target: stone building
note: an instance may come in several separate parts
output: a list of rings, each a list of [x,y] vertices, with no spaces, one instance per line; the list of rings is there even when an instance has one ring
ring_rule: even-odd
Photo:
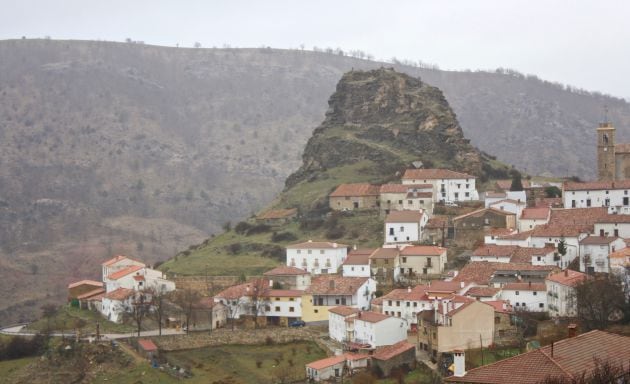
[[[597,154],[598,180],[603,181],[610,181],[630,179],[630,143],[615,144],[615,129],[611,122],[605,122],[600,124],[597,130]]]

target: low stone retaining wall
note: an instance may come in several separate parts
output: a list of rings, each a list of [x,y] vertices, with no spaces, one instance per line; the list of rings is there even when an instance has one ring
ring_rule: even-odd
[[[273,343],[287,343],[298,340],[316,341],[317,334],[305,328],[262,328],[245,330],[241,329],[223,329],[213,330],[212,333],[205,332],[201,333],[194,333],[192,332],[188,335],[180,335],[164,336],[153,339],[162,351],[171,351],[191,349],[213,346],[233,344],[248,345],[258,345],[267,343],[270,339]]]

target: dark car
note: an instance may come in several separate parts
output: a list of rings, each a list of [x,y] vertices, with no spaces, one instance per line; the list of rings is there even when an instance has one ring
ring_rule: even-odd
[[[289,323],[289,327],[304,327],[306,325],[304,321],[302,320],[295,320]]]

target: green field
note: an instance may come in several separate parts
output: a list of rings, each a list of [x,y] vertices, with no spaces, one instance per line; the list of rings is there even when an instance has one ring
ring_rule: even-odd
[[[42,318],[28,325],[25,330],[39,332],[46,332],[49,328],[51,332],[71,332],[75,330],[77,321],[82,320],[85,325],[80,331],[84,334],[96,333],[96,323],[100,323],[100,333],[126,333],[135,330],[135,327],[123,324],[116,324],[106,320],[100,313],[93,311],[83,310],[66,305],[60,307],[56,315],[49,320]]]

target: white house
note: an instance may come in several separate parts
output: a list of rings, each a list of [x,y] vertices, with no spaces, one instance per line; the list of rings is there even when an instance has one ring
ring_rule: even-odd
[[[538,226],[533,229],[530,242],[530,246],[538,248],[543,248],[553,246],[557,248],[561,241],[565,241],[566,255],[559,255],[559,267],[566,268],[579,254],[580,248],[579,243],[583,238],[587,237],[590,231],[588,225],[571,225],[547,224],[542,226]]]
[[[385,220],[385,243],[390,245],[395,244],[400,244],[416,242],[420,241],[422,237],[422,232],[428,220],[428,216],[422,211],[391,211],[387,216]]]
[[[527,247],[531,246],[531,238],[533,231],[531,230],[529,231],[521,232],[512,234],[500,235],[495,237],[494,242],[497,245],[510,245],[523,247]]]
[[[140,261],[134,260],[122,255],[118,255],[113,258],[106,261],[102,264],[102,277],[105,282],[105,278],[110,275],[121,270],[126,269],[133,266],[146,267],[146,265]]]
[[[398,317],[406,320],[409,329],[415,330],[417,323],[417,316],[419,312],[433,309],[433,300],[428,295],[426,291],[429,286],[423,285],[418,285],[413,288],[410,287],[401,289],[395,289],[383,296],[379,298],[381,308],[381,312],[387,315]]]
[[[370,262],[370,255],[374,253],[375,249],[355,249],[350,252],[345,260],[342,265],[342,275],[345,277],[371,277]]]
[[[320,382],[324,381],[329,382],[333,380],[337,381],[344,375],[351,374],[360,369],[366,369],[369,364],[370,356],[365,354],[353,354],[347,353],[345,354],[337,355],[306,364],[306,377],[311,381],[316,382]]]
[[[382,346],[391,345],[407,339],[407,333],[408,325],[406,320],[402,318],[394,317],[379,313],[366,311],[362,311],[352,318],[354,321],[354,343],[370,345],[371,348],[376,348]]]
[[[463,201],[479,200],[479,196],[476,187],[476,177],[471,175],[466,174],[445,169],[407,169],[402,178],[402,184],[431,184],[433,187],[433,197],[434,201],[450,202]]]
[[[347,256],[347,245],[328,242],[314,242],[310,240],[306,242],[287,246],[286,251],[287,258],[286,262],[288,266],[297,267],[305,270],[314,275],[325,274],[332,274],[337,273],[342,264],[345,260]]]
[[[399,252],[399,262],[400,276],[411,275],[421,276],[432,275],[437,275],[444,272],[447,260],[447,249],[442,247],[434,246],[406,246]]]
[[[478,261],[487,261],[494,262],[509,263],[514,253],[518,247],[509,245],[501,245],[487,244],[479,247],[474,250],[469,260],[473,262]]]
[[[137,292],[136,290],[125,288],[118,288],[105,294],[102,299],[101,312],[108,320],[117,323],[121,323],[123,319],[124,313],[130,313],[133,308],[133,302]]]
[[[330,307],[344,305],[353,307],[364,310],[370,308],[370,304],[376,290],[376,282],[374,279],[365,277],[344,277],[337,275],[321,275],[313,278],[311,286],[304,293],[312,295],[312,307],[319,310],[317,307]]]
[[[529,283],[508,283],[502,286],[500,296],[502,300],[508,300],[515,310],[518,310],[534,312],[542,312],[547,311],[547,295],[545,283]]]
[[[504,237],[519,233],[516,229],[510,228],[489,228],[484,231],[484,244],[497,244],[498,239]]]
[[[610,254],[626,247],[625,241],[619,237],[609,236],[589,236],[580,240],[580,271],[590,273],[594,272],[598,273],[602,272],[606,273],[610,273],[610,261],[609,256]]]
[[[342,306],[336,306],[328,310],[329,318],[328,324],[329,330],[329,337],[341,343],[351,340],[353,336],[352,332],[354,328],[350,324],[351,322],[347,320],[355,316],[360,310],[354,307]]]
[[[482,195],[486,209],[490,207],[496,203],[503,200],[511,200],[515,201],[526,202],[527,199],[525,191],[516,191],[494,192],[490,191],[486,192]]]
[[[614,252],[609,255],[610,265],[611,272],[623,277],[627,277],[630,273],[630,248],[627,247],[625,248]]]
[[[125,288],[138,291],[149,290],[157,290],[164,293],[175,290],[175,283],[169,280],[165,279],[162,272],[150,268],[137,265],[131,265],[131,266],[121,269],[103,278],[107,293],[120,288]]]
[[[630,187],[630,180],[618,180],[616,181],[602,181],[579,183],[568,182],[563,184],[563,200],[565,208],[608,207],[609,213],[613,213],[630,214],[630,197],[629,193]]]
[[[586,274],[567,269],[560,272],[550,275],[546,278],[545,283],[547,289],[548,311],[550,316],[555,317],[574,317],[577,313],[575,297],[575,286],[582,282],[586,279]]]
[[[597,234],[601,236],[613,236],[625,238],[630,238],[630,215],[613,214],[602,217],[599,217],[594,224],[594,234]]]
[[[263,273],[264,277],[272,280],[272,284],[280,285],[282,289],[304,290],[311,284],[311,275],[305,270],[295,267],[286,266],[282,265]]]
[[[380,202],[380,210],[387,214],[391,211],[400,210],[409,210],[416,211],[423,210],[429,213],[433,212],[433,186],[430,184],[421,184],[417,185],[411,184],[383,184],[380,187],[379,203]]]
[[[539,225],[543,225],[548,223],[550,219],[551,209],[548,207],[534,207],[532,208],[525,208],[522,212],[518,224],[518,228],[520,232],[528,231]]]
[[[522,212],[526,207],[526,203],[525,200],[522,201],[510,199],[504,199],[495,202],[489,205],[489,208],[493,208],[499,210],[509,212],[515,214],[517,223],[521,216]]]

